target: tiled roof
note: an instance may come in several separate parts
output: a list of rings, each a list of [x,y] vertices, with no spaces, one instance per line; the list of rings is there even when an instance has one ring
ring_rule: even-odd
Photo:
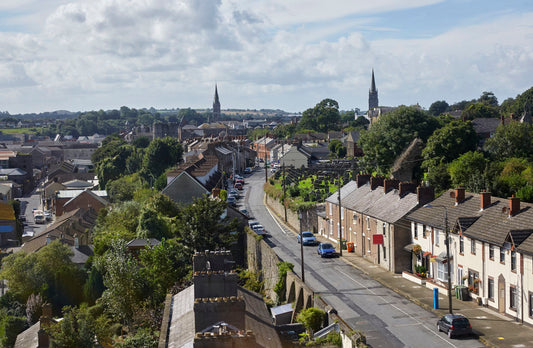
[[[521,202],[519,212],[509,218],[509,200],[497,197],[491,197],[491,204],[483,210],[480,209],[480,195],[466,192],[464,200],[456,205],[455,198],[451,197],[452,189],[431,202],[432,207],[428,208],[421,207],[410,214],[406,217],[410,220],[443,229],[444,225],[444,209],[439,206],[446,206],[448,221],[450,228],[458,223],[464,235],[482,241],[497,245],[501,245],[510,233],[512,237],[516,236],[517,240],[524,240],[521,244],[515,246],[521,251],[533,254],[533,241],[530,236],[526,236],[527,232],[533,230],[533,204]]]

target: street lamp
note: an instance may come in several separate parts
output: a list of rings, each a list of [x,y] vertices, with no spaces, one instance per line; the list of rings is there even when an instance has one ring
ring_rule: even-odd
[[[422,207],[426,208],[437,207],[444,208],[444,224],[445,234],[446,242],[445,240],[446,250],[447,265],[448,295],[449,309],[449,313],[452,314],[452,300],[451,279],[451,275],[450,254],[450,250],[449,243],[450,243],[448,227],[447,211],[447,207],[443,205],[435,205],[427,204]]]

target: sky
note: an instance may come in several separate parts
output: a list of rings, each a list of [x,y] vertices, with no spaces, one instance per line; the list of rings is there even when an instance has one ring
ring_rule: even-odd
[[[61,110],[80,111],[117,109],[124,105],[133,108],[211,108],[216,82],[222,109],[280,109],[291,112],[305,111],[327,97],[338,101],[341,110],[367,109],[371,74],[374,68],[380,106],[389,106],[418,104],[427,109],[434,101],[445,100],[450,103],[477,98],[485,91],[492,91],[501,103],[533,86],[533,0],[521,0],[215,0],[1,0],[0,5],[0,110],[13,114]]]

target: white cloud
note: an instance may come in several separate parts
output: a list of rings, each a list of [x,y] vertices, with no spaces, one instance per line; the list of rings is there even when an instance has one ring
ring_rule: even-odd
[[[80,110],[128,106],[135,107],[209,107],[214,82],[218,81],[223,107],[278,108],[300,111],[326,98],[337,99],[343,108],[366,108],[371,67],[375,67],[381,105],[421,103],[425,106],[440,98],[450,102],[477,97],[484,90],[493,90],[501,101],[530,87],[533,67],[531,13],[508,15],[474,26],[457,28],[428,39],[369,40],[365,30],[389,30],[385,28],[370,28],[377,23],[376,17],[364,17],[348,22],[335,19],[358,13],[378,15],[380,11],[426,5],[428,1],[339,1],[332,3],[313,1],[250,1],[146,0],[84,0],[65,2],[58,6],[47,17],[42,30],[37,34],[2,33],[0,40],[0,105],[11,112],[63,109]]]

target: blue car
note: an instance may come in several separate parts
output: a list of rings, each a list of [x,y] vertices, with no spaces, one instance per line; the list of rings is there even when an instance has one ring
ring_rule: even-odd
[[[317,241],[315,237],[312,232],[308,231],[303,231],[302,233],[303,245],[317,245]],[[299,233],[297,236],[297,242],[300,243],[301,241],[301,237]]]
[[[336,256],[335,248],[329,243],[320,243],[318,247],[318,254],[322,257],[332,257]]]

